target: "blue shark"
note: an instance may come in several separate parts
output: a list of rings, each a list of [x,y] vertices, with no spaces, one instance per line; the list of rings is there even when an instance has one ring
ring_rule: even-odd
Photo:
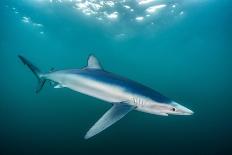
[[[89,55],[87,66],[83,68],[79,69],[72,69],[52,71],[45,73],[41,72],[39,68],[34,65],[27,59],[23,56],[19,55],[20,60],[26,65],[27,65],[32,72],[38,80],[38,85],[36,89],[36,93],[40,92],[46,81],[52,82],[56,84],[53,88],[67,88],[96,98],[110,103],[112,104],[112,107],[90,128],[86,134],[84,138],[87,139],[96,135],[104,130],[113,124],[118,121],[131,111],[136,110],[142,112],[158,115],[164,116],[173,115],[192,115],[193,111],[181,105],[167,97],[152,89],[139,83],[129,79],[120,76],[107,71],[103,68],[98,59],[93,55]]]

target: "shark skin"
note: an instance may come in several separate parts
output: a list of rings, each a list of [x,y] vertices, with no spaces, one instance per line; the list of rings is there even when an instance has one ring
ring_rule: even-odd
[[[135,110],[147,113],[164,116],[173,115],[192,115],[193,111],[183,106],[168,98],[156,91],[135,81],[131,80],[109,72],[104,70],[99,62],[95,56],[90,55],[88,59],[88,63],[86,67],[79,69],[71,69],[55,71],[51,71],[48,73],[43,73],[27,59],[19,55],[19,57],[23,63],[29,67],[29,68],[35,75],[38,80],[38,86],[36,90],[37,94],[41,90],[46,80],[58,84],[53,87],[55,88],[68,88],[72,90],[113,104],[113,106],[91,127],[85,136],[85,139],[88,139],[101,132],[119,120],[132,110]]]

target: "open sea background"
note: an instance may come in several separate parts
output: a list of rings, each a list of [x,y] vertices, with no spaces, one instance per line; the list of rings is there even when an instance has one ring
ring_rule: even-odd
[[[232,148],[232,35],[232,1],[228,0],[166,0],[150,1],[128,0],[109,1],[91,0],[86,1],[68,0],[0,0],[0,6],[0,87],[0,155],[15,154],[36,154],[47,155],[92,154],[170,154],[187,155],[191,154],[218,155],[231,154]],[[87,58],[90,53],[96,54],[104,69],[140,82],[154,89],[191,109],[195,112],[193,116],[174,116],[164,117],[133,111],[121,120],[100,134],[88,140],[84,140],[84,135],[92,125],[106,110],[110,108],[110,104],[104,102],[67,89],[54,89],[48,83],[39,94],[35,94],[36,78],[19,60],[17,55],[22,54],[44,71],[49,71],[51,67],[57,69],[80,68],[86,66]]]

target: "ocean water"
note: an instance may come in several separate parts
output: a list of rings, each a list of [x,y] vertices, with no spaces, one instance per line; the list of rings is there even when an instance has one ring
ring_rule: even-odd
[[[231,89],[232,85],[232,17],[232,2],[228,0],[122,0],[115,1],[83,0],[0,0],[0,15],[1,19],[0,30],[0,83],[1,87],[0,102],[0,154],[4,155],[11,154],[49,154],[82,154],[156,154],[176,154],[180,155],[197,154],[209,155],[214,154],[231,154],[232,148],[232,125],[231,121],[232,99]],[[34,63],[45,72],[51,69],[81,68],[87,64],[87,58],[90,53],[94,54],[100,61],[104,69],[137,81],[154,89],[187,107],[194,111],[194,115],[188,116],[172,116],[164,117],[133,111],[121,120],[100,134],[88,140],[84,140],[84,135],[92,125],[106,110],[110,108],[110,104],[104,102],[67,89],[54,89],[48,83],[39,94],[35,94],[36,80],[34,76],[20,61],[16,55],[22,54]]]

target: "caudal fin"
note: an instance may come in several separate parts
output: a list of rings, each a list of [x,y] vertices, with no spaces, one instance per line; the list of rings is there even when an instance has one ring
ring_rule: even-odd
[[[39,93],[40,91],[43,87],[46,81],[45,77],[44,79],[43,76],[43,75],[39,68],[34,65],[28,60],[24,57],[20,55],[18,55],[19,59],[27,66],[28,66],[28,67],[36,77],[38,81],[38,84],[36,88],[36,93]]]

